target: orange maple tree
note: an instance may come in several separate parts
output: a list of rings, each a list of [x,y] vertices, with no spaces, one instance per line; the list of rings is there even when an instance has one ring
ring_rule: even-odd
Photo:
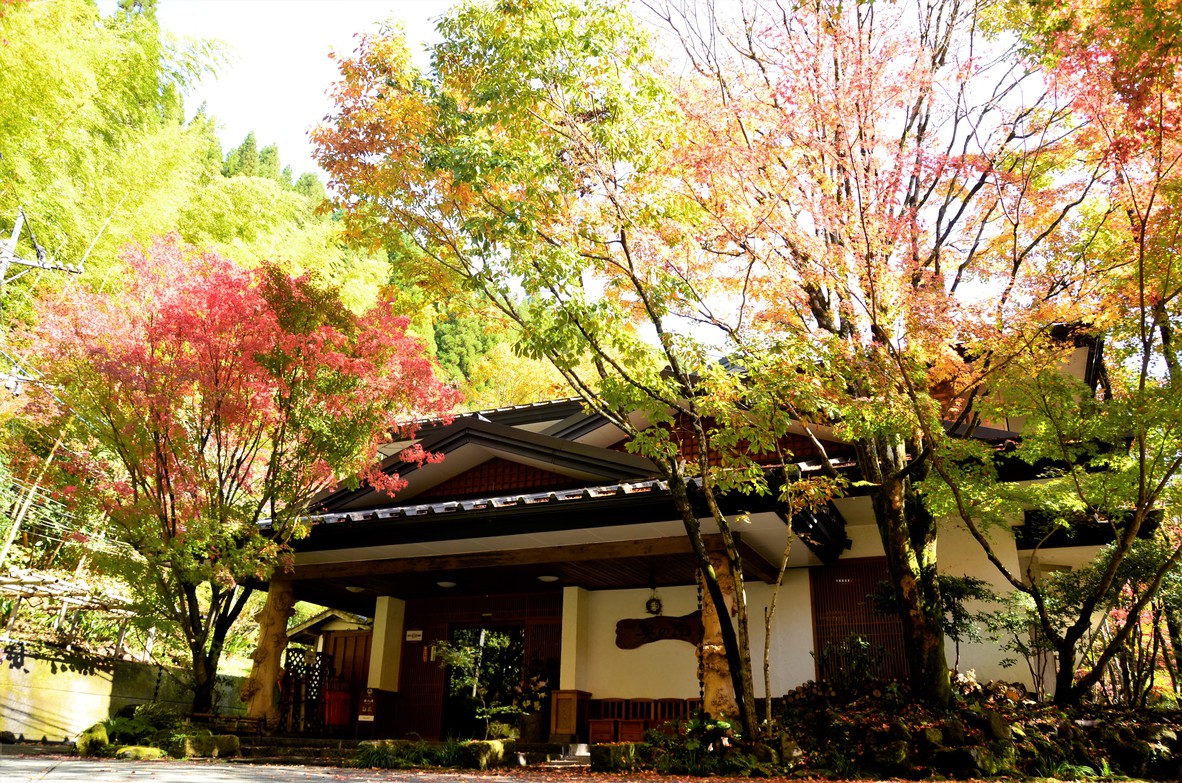
[[[808,3],[786,12],[750,2],[728,19],[670,4],[662,14],[686,52],[677,70],[651,56],[648,32],[612,3],[587,10],[553,0],[460,7],[443,19],[430,73],[417,73],[396,37],[370,35],[342,65],[334,113],[314,137],[345,218],[357,241],[415,244],[431,263],[483,293],[523,329],[522,351],[551,359],[589,403],[631,435],[633,446],[654,459],[679,501],[690,476],[700,477],[714,522],[730,536],[714,492],[779,490],[803,503],[823,503],[846,479],[834,472],[823,481],[770,483],[756,456],[776,452],[781,434],[803,432],[822,453],[833,438],[855,446],[863,489],[871,496],[904,627],[910,680],[917,694],[940,706],[951,699],[937,564],[938,516],[954,516],[980,530],[1006,490],[996,479],[996,454],[971,436],[1021,410],[1035,436],[1052,418],[1011,389],[1041,377],[1050,385],[1075,346],[1057,326],[1068,322],[1094,335],[1121,318],[1112,306],[1127,296],[1105,225],[1115,160],[1083,112],[1091,86],[1035,59],[973,3]],[[735,627],[725,639],[743,722],[752,716],[745,608],[740,597]],[[690,459],[665,427],[635,428],[637,411],[650,423],[686,425],[699,455],[722,454],[720,466]],[[1059,397],[1087,402],[1106,392],[1067,384]],[[1125,501],[1114,495],[1091,503],[1108,520]],[[1032,465],[1047,457],[1047,442],[1032,436],[1026,453]],[[701,538],[691,503],[680,504],[690,539]],[[732,561],[742,595],[741,561]]]

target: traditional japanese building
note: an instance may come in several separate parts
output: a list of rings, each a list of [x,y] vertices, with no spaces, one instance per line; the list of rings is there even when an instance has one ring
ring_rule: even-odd
[[[631,704],[649,713],[700,698],[697,613],[702,605],[693,551],[666,488],[650,461],[627,451],[624,433],[574,398],[475,413],[428,424],[416,434],[421,447],[443,459],[422,464],[400,460],[405,443],[390,444],[382,468],[408,482],[395,498],[366,487],[340,490],[321,498],[310,536],[298,542],[292,585],[296,598],[374,619],[362,678],[353,664],[349,716],[374,736],[446,736],[446,676],[437,647],[463,628],[511,629],[522,638],[524,668],[557,676],[551,727],[557,735],[586,737],[585,702],[617,711],[615,737]],[[753,659],[762,660],[765,609],[770,605],[779,564],[791,540],[786,573],[775,602],[769,683],[755,666],[755,694],[777,696],[822,674],[823,651],[857,633],[871,643],[880,674],[903,674],[900,622],[875,611],[867,597],[886,576],[885,560],[869,497],[855,491],[817,511],[789,517],[773,496],[729,496],[724,511],[747,516],[738,528],[750,609]],[[951,520],[940,527],[940,571],[977,577],[1009,591],[968,531]],[[998,647],[988,642],[960,646],[960,669],[974,669],[979,680],[1023,678],[1024,671],[1002,668]],[[1067,543],[1038,549],[1036,569],[1070,568],[1090,558],[1096,547]],[[1035,556],[1032,543],[1005,531],[996,536],[996,552],[1012,570],[1023,570]],[[821,470],[817,450],[800,433],[786,442],[802,475]],[[836,469],[856,472],[851,449],[835,439],[825,447]],[[1018,434],[999,426],[974,433],[1001,448]],[[1069,369],[1084,375],[1092,350],[1083,344]],[[717,535],[704,508],[700,514],[708,543]],[[1014,523],[1020,529],[1024,514],[1015,508]]]

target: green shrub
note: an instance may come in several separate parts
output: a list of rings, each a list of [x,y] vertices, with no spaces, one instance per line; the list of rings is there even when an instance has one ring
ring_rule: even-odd
[[[102,722],[111,743],[125,745],[136,745],[151,736],[156,730],[156,726],[151,722],[140,717],[121,717],[117,715],[109,718]]]
[[[374,740],[362,742],[357,749],[349,763],[350,766],[368,768],[401,769],[428,767],[456,767],[463,751],[462,743],[452,741],[433,743],[420,740]]]
[[[487,734],[489,739],[514,740],[518,739],[520,734],[519,729],[514,725],[497,721],[491,721],[488,723]]]
[[[176,733],[177,729],[184,725],[184,716],[177,707],[154,702],[137,705],[125,705],[102,723],[106,729],[110,743],[122,745],[153,745],[159,747],[167,747],[168,741],[158,741],[162,735]]]

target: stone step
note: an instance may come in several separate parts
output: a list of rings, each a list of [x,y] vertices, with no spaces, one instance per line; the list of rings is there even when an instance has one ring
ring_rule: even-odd
[[[354,752],[350,749],[318,748],[290,747],[286,748],[244,748],[240,749],[243,757],[255,758],[262,757],[275,757],[344,758],[351,757]]]
[[[290,765],[335,765],[352,757],[360,741],[353,739],[283,736],[241,738],[242,761],[248,763],[276,763]]]
[[[260,737],[241,737],[241,742],[244,747],[248,746],[262,748],[297,748],[306,747],[344,749],[352,750],[359,745],[360,740],[348,738],[329,738],[309,736],[262,736]]]
[[[16,743],[0,743],[0,756],[45,756],[74,755],[74,743],[50,743],[28,742],[18,742]]]
[[[341,766],[347,757],[285,755],[287,756],[243,756],[224,759],[228,762],[246,765],[302,766],[315,767],[332,767]]]
[[[590,764],[589,757],[565,757],[563,758],[550,760],[537,765],[537,766],[545,768],[565,769],[572,768],[578,769],[585,768],[590,769]]]

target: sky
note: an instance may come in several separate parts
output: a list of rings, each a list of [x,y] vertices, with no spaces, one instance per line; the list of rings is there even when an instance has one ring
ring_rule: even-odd
[[[220,39],[231,47],[232,58],[185,99],[190,114],[205,102],[209,114],[217,118],[224,151],[238,145],[252,129],[260,147],[277,143],[282,163],[291,166],[296,175],[316,170],[306,133],[331,110],[326,91],[337,75],[336,65],[327,57],[332,49],[344,55],[353,51],[355,33],[374,29],[377,23],[389,19],[403,22],[412,50],[419,51],[421,43],[433,39],[433,21],[452,4],[449,0],[158,0],[158,19],[164,28],[177,36]],[[106,14],[114,7],[116,0],[103,0],[99,5]],[[426,67],[426,57],[420,57],[420,67]]]

